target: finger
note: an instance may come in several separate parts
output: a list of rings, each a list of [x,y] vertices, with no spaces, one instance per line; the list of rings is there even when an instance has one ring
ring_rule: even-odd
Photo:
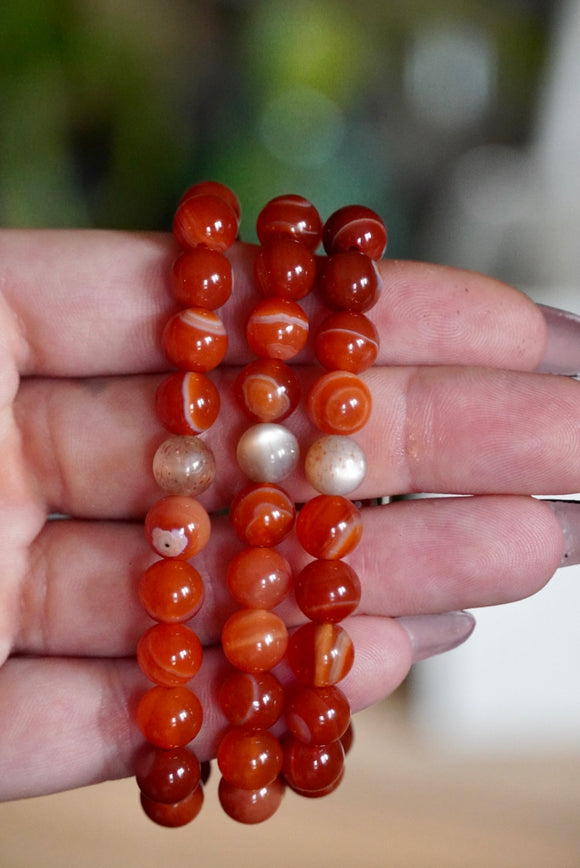
[[[86,376],[132,373],[162,370],[167,367],[160,349],[160,334],[173,308],[169,286],[171,265],[178,251],[170,235],[97,231],[5,230],[0,233],[0,281],[12,315],[12,331],[19,369],[25,375]],[[379,265],[383,284],[382,298],[370,314],[383,338],[379,362],[391,364],[468,364],[534,370],[541,361],[547,341],[546,323],[539,308],[521,293],[497,281],[473,273],[444,267],[386,260]],[[244,333],[245,318],[256,299],[252,270],[256,247],[237,243],[229,254],[235,270],[235,291],[222,312],[230,339],[229,363],[242,364],[249,359]],[[303,301],[315,327],[325,313],[311,296]],[[308,348],[297,361],[312,359],[311,341]]]

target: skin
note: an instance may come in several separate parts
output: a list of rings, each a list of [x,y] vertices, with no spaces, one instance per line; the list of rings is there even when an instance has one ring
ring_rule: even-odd
[[[167,280],[177,251],[170,236],[106,232],[5,230],[0,233],[0,434],[3,458],[0,487],[0,797],[10,799],[56,791],[129,774],[141,737],[132,721],[136,701],[147,685],[133,658],[136,641],[151,622],[139,606],[135,589],[141,572],[155,558],[143,539],[143,515],[160,495],[150,471],[153,453],[164,437],[153,411],[154,391],[167,366],[160,350],[160,332],[173,309]],[[528,495],[580,491],[580,385],[571,379],[535,374],[546,344],[546,328],[539,310],[517,290],[476,274],[418,263],[384,261],[382,298],[370,314],[383,336],[378,366],[364,375],[375,400],[371,422],[357,437],[366,452],[370,471],[357,496],[364,498],[423,491],[476,496],[405,501],[364,509],[364,541],[349,559],[363,581],[361,608],[346,624],[357,650],[354,669],[341,685],[356,711],[385,697],[404,679],[413,660],[409,637],[393,616],[434,613],[501,603],[531,595],[546,583],[560,564],[565,540],[552,510]],[[233,459],[235,441],[247,423],[230,394],[236,367],[249,360],[242,328],[252,293],[249,279],[255,248],[239,244],[231,252],[236,274],[235,294],[222,312],[231,339],[226,364],[211,374],[222,394],[222,413],[206,438],[216,451],[217,482],[200,498],[209,511],[225,507],[244,480]],[[218,639],[224,619],[235,607],[224,588],[224,563],[240,547],[226,517],[216,518],[210,543],[194,562],[206,581],[206,602],[193,624],[207,650],[194,686],[207,712],[195,746],[201,759],[212,757],[224,721],[216,707],[215,684],[224,666]],[[298,410],[286,423],[305,444],[316,437],[311,422]],[[294,361],[305,388],[317,374],[307,349]],[[314,493],[299,475],[287,488],[298,502]],[[279,610],[291,628],[302,621],[298,609],[288,601]],[[281,547],[296,568],[306,560],[291,540]],[[314,325],[325,315],[313,299],[303,302]],[[46,522],[52,513],[66,514],[70,520]]]

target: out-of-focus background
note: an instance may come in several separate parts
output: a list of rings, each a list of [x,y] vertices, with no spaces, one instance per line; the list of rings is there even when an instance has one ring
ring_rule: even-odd
[[[243,237],[251,241],[256,213],[268,197],[297,191],[314,200],[324,217],[345,202],[363,202],[380,211],[390,228],[390,255],[450,263],[490,273],[523,288],[536,299],[580,312],[580,0],[411,0],[407,2],[320,0],[4,0],[0,9],[0,223],[5,226],[102,227],[167,230],[175,202],[186,185],[203,178],[217,178],[235,187],[244,205]],[[203,814],[194,826],[173,833],[148,825],[139,813],[133,782],[116,782],[72,793],[0,806],[0,866],[172,866],[278,865],[507,868],[572,868],[580,864],[580,630],[580,569],[568,568],[534,599],[478,613],[478,630],[464,648],[418,665],[398,695],[358,717],[358,734],[344,787],[322,804],[288,797],[278,816],[260,828],[240,828],[220,814],[210,787]]]

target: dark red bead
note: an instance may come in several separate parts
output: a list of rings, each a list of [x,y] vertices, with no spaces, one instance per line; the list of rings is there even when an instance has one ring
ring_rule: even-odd
[[[323,232],[323,244],[326,251],[329,255],[350,250],[355,250],[368,256],[374,260],[380,259],[384,254],[387,243],[387,231],[381,218],[370,208],[360,205],[347,205],[334,212],[326,221]]]
[[[177,258],[173,266],[172,277],[172,293],[178,304],[185,308],[200,307],[213,310],[223,305],[230,298],[233,280],[231,263],[223,254],[201,246],[185,252]]]
[[[145,813],[151,820],[159,825],[171,828],[181,827],[191,822],[199,813],[203,805],[204,795],[202,786],[198,786],[191,794],[181,801],[171,804],[166,804],[152,800],[141,792],[141,804]]]
[[[170,804],[183,800],[196,789],[200,781],[200,764],[194,753],[186,747],[164,750],[147,744],[136,757],[135,772],[137,783],[140,789],[149,799],[166,804]]]
[[[254,265],[254,272],[258,288],[263,295],[298,300],[306,296],[314,286],[317,274],[316,261],[313,253],[305,245],[298,242],[289,237],[281,237],[268,242],[258,251]]]
[[[359,374],[373,365],[377,358],[379,346],[379,335],[374,325],[364,314],[345,311],[338,311],[326,318],[319,328],[315,338],[315,353],[320,364],[328,370],[341,370]]]
[[[179,204],[190,197],[202,195],[211,195],[223,200],[229,205],[239,221],[241,213],[240,203],[237,197],[231,189],[223,183],[212,180],[197,182],[186,189],[181,198]]]
[[[321,494],[308,501],[299,512],[296,524],[296,533],[301,546],[315,558],[334,560],[345,557],[358,545],[362,535],[362,516],[356,505],[341,495],[325,495]]]
[[[263,672],[251,673],[240,671],[233,671],[220,686],[219,697],[220,707],[230,723],[250,729],[268,729],[273,726],[280,717],[284,707],[284,691],[278,679],[270,672]]]
[[[317,687],[322,687],[337,683],[345,677],[352,667],[354,660],[354,650],[352,641],[346,631],[338,625],[329,623],[319,624],[311,622],[303,625],[290,636],[287,651],[287,660],[296,678],[302,683]]]
[[[344,765],[344,752],[340,741],[335,741],[325,745],[308,745],[291,735],[284,739],[284,757],[282,771],[283,776],[288,784],[297,790],[314,791],[325,789],[332,785],[342,773]]]
[[[361,313],[368,311],[377,302],[381,287],[381,282],[375,263],[369,257],[355,251],[346,251],[332,256],[326,261],[319,276],[318,285],[322,299],[329,308],[337,310],[344,310]]]
[[[315,250],[319,245],[322,235],[322,221],[314,205],[302,196],[291,194],[276,197],[267,203],[258,216],[256,228],[260,243],[264,244],[281,236],[286,236],[302,243],[311,250]]]
[[[219,782],[218,795],[221,806],[228,816],[238,822],[245,824],[254,824],[262,822],[271,817],[279,807],[283,797],[285,789],[284,781],[278,778],[266,786],[256,789],[245,789],[235,786],[223,778]]]
[[[361,591],[360,580],[351,566],[342,560],[319,559],[311,562],[300,572],[295,581],[294,586],[296,601],[304,614],[313,621],[322,622],[338,622],[355,611],[360,601]]]
[[[148,691],[140,698],[136,714],[137,723],[147,741],[156,746],[167,749],[185,746],[195,738],[201,728],[203,713],[200,701],[194,693],[184,686],[170,688],[155,686]]]
[[[297,739],[308,744],[326,744],[341,738],[348,728],[350,720],[350,706],[343,692],[337,686],[315,687],[298,683],[291,686],[287,694],[285,710],[285,714],[289,729]]]
[[[212,195],[190,195],[184,198],[178,206],[173,222],[173,234],[180,245],[187,248],[203,245],[213,250],[222,252],[231,246],[236,238],[238,230],[238,220],[231,206],[222,199]]]

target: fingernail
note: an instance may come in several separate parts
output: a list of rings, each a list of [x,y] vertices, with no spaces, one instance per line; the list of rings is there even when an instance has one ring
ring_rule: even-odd
[[[540,373],[547,373],[565,375],[575,375],[580,373],[580,316],[550,306],[538,305],[544,317],[547,327],[547,343],[544,358],[536,370]]]
[[[556,516],[561,526],[564,539],[564,552],[559,566],[568,566],[580,563],[580,503],[576,501],[566,500],[545,500],[544,502],[550,507]]]
[[[455,611],[446,613],[430,615],[405,616],[396,619],[406,631],[409,637],[413,653],[413,663],[450,650],[460,645],[466,641],[474,630],[476,621],[471,613],[464,611]]]

